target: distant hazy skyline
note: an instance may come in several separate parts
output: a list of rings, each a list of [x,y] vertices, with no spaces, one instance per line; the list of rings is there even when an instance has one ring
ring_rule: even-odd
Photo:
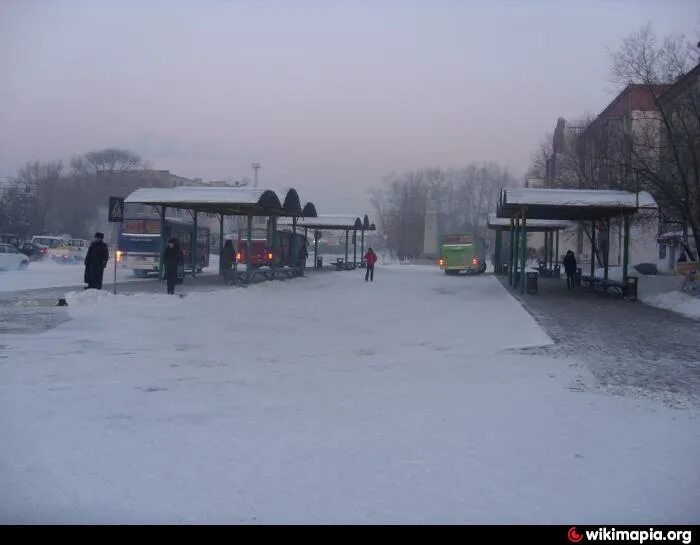
[[[541,138],[553,129],[557,118],[599,113],[615,93],[608,79],[609,49],[615,49],[623,37],[650,21],[659,36],[680,32],[697,42],[700,28],[700,2],[679,0],[499,1],[386,1],[342,0],[228,1],[124,0],[58,1],[1,0],[0,9],[0,176],[12,176],[28,160],[66,160],[78,153],[105,147],[123,147],[137,152],[154,167],[180,175],[208,179],[252,179],[251,162],[261,162],[260,186],[297,188],[303,200],[314,200],[322,213],[369,213],[368,188],[379,185],[385,174],[428,166],[457,167],[476,161],[493,161],[506,165],[515,176],[522,177]]]

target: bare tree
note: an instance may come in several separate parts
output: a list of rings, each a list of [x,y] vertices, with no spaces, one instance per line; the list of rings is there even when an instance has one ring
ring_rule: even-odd
[[[63,162],[45,162],[35,161],[28,163],[17,172],[16,184],[26,192],[34,197],[32,201],[33,207],[26,212],[33,215],[28,219],[31,225],[39,232],[45,232],[52,227],[50,220],[55,219],[55,198],[58,192],[59,183],[63,169]]]
[[[485,228],[488,213],[494,211],[501,187],[515,185],[514,179],[504,168],[492,163],[473,164],[461,169],[444,170],[439,168],[425,169],[387,176],[384,187],[372,190],[371,199],[388,246],[401,257],[417,257],[423,252],[426,204],[429,198],[437,204],[441,232],[471,232],[476,239],[486,238]]]
[[[111,148],[88,152],[72,161],[73,168],[82,172],[87,172],[101,174],[111,174],[117,171],[121,171],[132,170],[138,168],[142,165],[142,159],[136,154],[130,151],[126,150]]]
[[[624,126],[609,137],[616,139],[624,153],[608,154],[612,165],[633,175],[624,177],[631,190],[646,189],[654,195],[664,215],[692,229],[696,244],[696,248],[700,248],[700,71],[694,65],[698,60],[698,50],[682,36],[668,36],[660,44],[649,23],[639,31],[625,38],[620,47],[612,56],[612,78],[618,82],[630,82],[644,85],[654,100],[656,110],[638,124],[636,131]],[[669,89],[659,88],[660,84],[672,84]],[[694,257],[686,244],[686,250]]]

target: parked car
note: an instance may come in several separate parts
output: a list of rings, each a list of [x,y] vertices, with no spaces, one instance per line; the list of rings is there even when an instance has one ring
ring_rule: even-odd
[[[84,261],[90,242],[83,239],[70,239],[63,244],[55,247],[49,248],[48,254],[53,261],[64,263],[81,263]]]
[[[20,252],[27,256],[30,261],[37,261],[45,257],[48,253],[48,248],[34,243],[28,242],[24,242],[20,247]]]
[[[21,243],[21,238],[19,235],[8,233],[0,233],[0,243],[10,244],[18,248],[20,247]]]
[[[69,239],[63,237],[51,236],[38,236],[36,235],[32,237],[31,242],[50,249],[65,245]]]
[[[21,270],[26,269],[29,264],[29,258],[23,254],[13,245],[4,243],[0,243],[0,270],[10,271],[11,270]]]

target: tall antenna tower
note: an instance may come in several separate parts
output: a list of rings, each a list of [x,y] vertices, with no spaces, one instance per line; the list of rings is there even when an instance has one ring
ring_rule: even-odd
[[[260,163],[255,162],[251,164],[254,171],[254,187],[257,188],[258,186],[258,171],[261,167]]]

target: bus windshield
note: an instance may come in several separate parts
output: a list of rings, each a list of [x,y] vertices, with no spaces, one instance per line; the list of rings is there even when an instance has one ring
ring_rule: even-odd
[[[472,244],[473,240],[472,236],[468,234],[461,234],[457,235],[446,235],[442,243],[447,245],[452,244]]]

